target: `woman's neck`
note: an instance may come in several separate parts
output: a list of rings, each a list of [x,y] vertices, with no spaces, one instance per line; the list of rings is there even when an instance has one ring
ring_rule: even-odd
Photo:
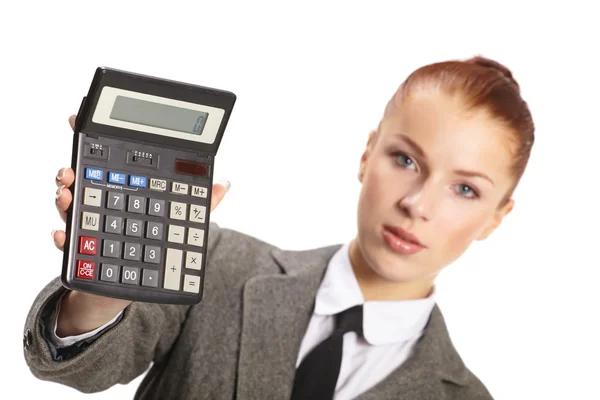
[[[375,272],[369,265],[365,259],[355,238],[350,246],[349,255],[353,270],[357,280],[365,301],[388,301],[411,300],[425,298],[429,296],[433,289],[433,278],[422,280],[405,282],[393,281],[386,279]]]

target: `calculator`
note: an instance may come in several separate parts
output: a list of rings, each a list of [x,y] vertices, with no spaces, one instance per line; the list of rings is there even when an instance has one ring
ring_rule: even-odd
[[[66,237],[61,277],[62,283],[66,288],[110,297],[145,302],[171,304],[199,304],[203,295],[213,177],[214,160],[237,97],[232,92],[99,66],[95,72],[87,94],[83,99],[75,122],[71,166],[75,172],[75,180],[71,188],[73,200],[66,217]]]

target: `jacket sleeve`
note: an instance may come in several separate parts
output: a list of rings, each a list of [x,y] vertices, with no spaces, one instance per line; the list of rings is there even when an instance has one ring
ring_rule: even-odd
[[[52,356],[55,361],[64,361],[73,357],[82,351],[92,343],[106,331],[121,320],[124,311],[122,311],[110,321],[103,325],[92,331],[73,336],[62,338],[57,336],[56,332],[57,326],[57,320],[61,307],[61,302],[63,297],[60,293],[67,293],[62,289],[59,294],[53,295],[46,305],[42,308],[39,320],[40,324],[40,334],[45,340]]]
[[[125,309],[118,321],[92,337],[72,345],[83,347],[65,357],[57,356],[56,349],[47,339],[47,314],[53,312],[57,301],[66,291],[58,276],[41,290],[33,302],[26,319],[23,341],[25,361],[33,375],[39,379],[63,384],[85,393],[92,393],[105,390],[117,384],[127,384],[147,370],[151,363],[156,363],[166,356],[178,337],[181,327],[185,322],[190,306],[160,304],[133,302]],[[220,234],[218,225],[210,224],[208,252],[214,248]]]
[[[46,335],[47,333],[46,341],[50,344],[57,350],[61,348],[66,348],[78,343],[91,339],[102,333],[121,319],[123,312],[123,310],[110,321],[92,331],[76,335],[64,337],[59,337],[57,333],[57,320],[61,308],[62,296],[57,298],[57,303],[55,304],[50,303],[42,317],[42,329],[45,329]]]

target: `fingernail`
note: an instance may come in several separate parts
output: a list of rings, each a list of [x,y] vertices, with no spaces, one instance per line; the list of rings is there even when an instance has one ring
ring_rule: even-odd
[[[65,168],[61,168],[56,178],[57,180],[61,180],[64,176],[65,170]]]
[[[56,230],[57,229],[53,229],[51,233],[51,237],[54,238],[54,237]]]
[[[222,179],[219,179],[217,183],[223,186],[224,186],[226,194],[228,192],[231,186],[231,184],[229,180],[221,178]]]
[[[57,200],[60,196],[64,187],[66,186],[62,185],[60,186],[59,186],[56,192],[56,198]]]

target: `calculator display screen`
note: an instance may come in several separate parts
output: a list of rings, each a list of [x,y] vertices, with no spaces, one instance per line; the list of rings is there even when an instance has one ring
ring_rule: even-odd
[[[195,110],[139,99],[118,95],[117,94],[109,117],[113,119],[167,129],[193,134],[202,134],[208,116],[207,112]]]
[[[190,102],[109,86],[103,86],[91,120],[95,123],[117,127],[203,143],[212,144],[216,139],[225,114],[224,109],[203,104]]]

